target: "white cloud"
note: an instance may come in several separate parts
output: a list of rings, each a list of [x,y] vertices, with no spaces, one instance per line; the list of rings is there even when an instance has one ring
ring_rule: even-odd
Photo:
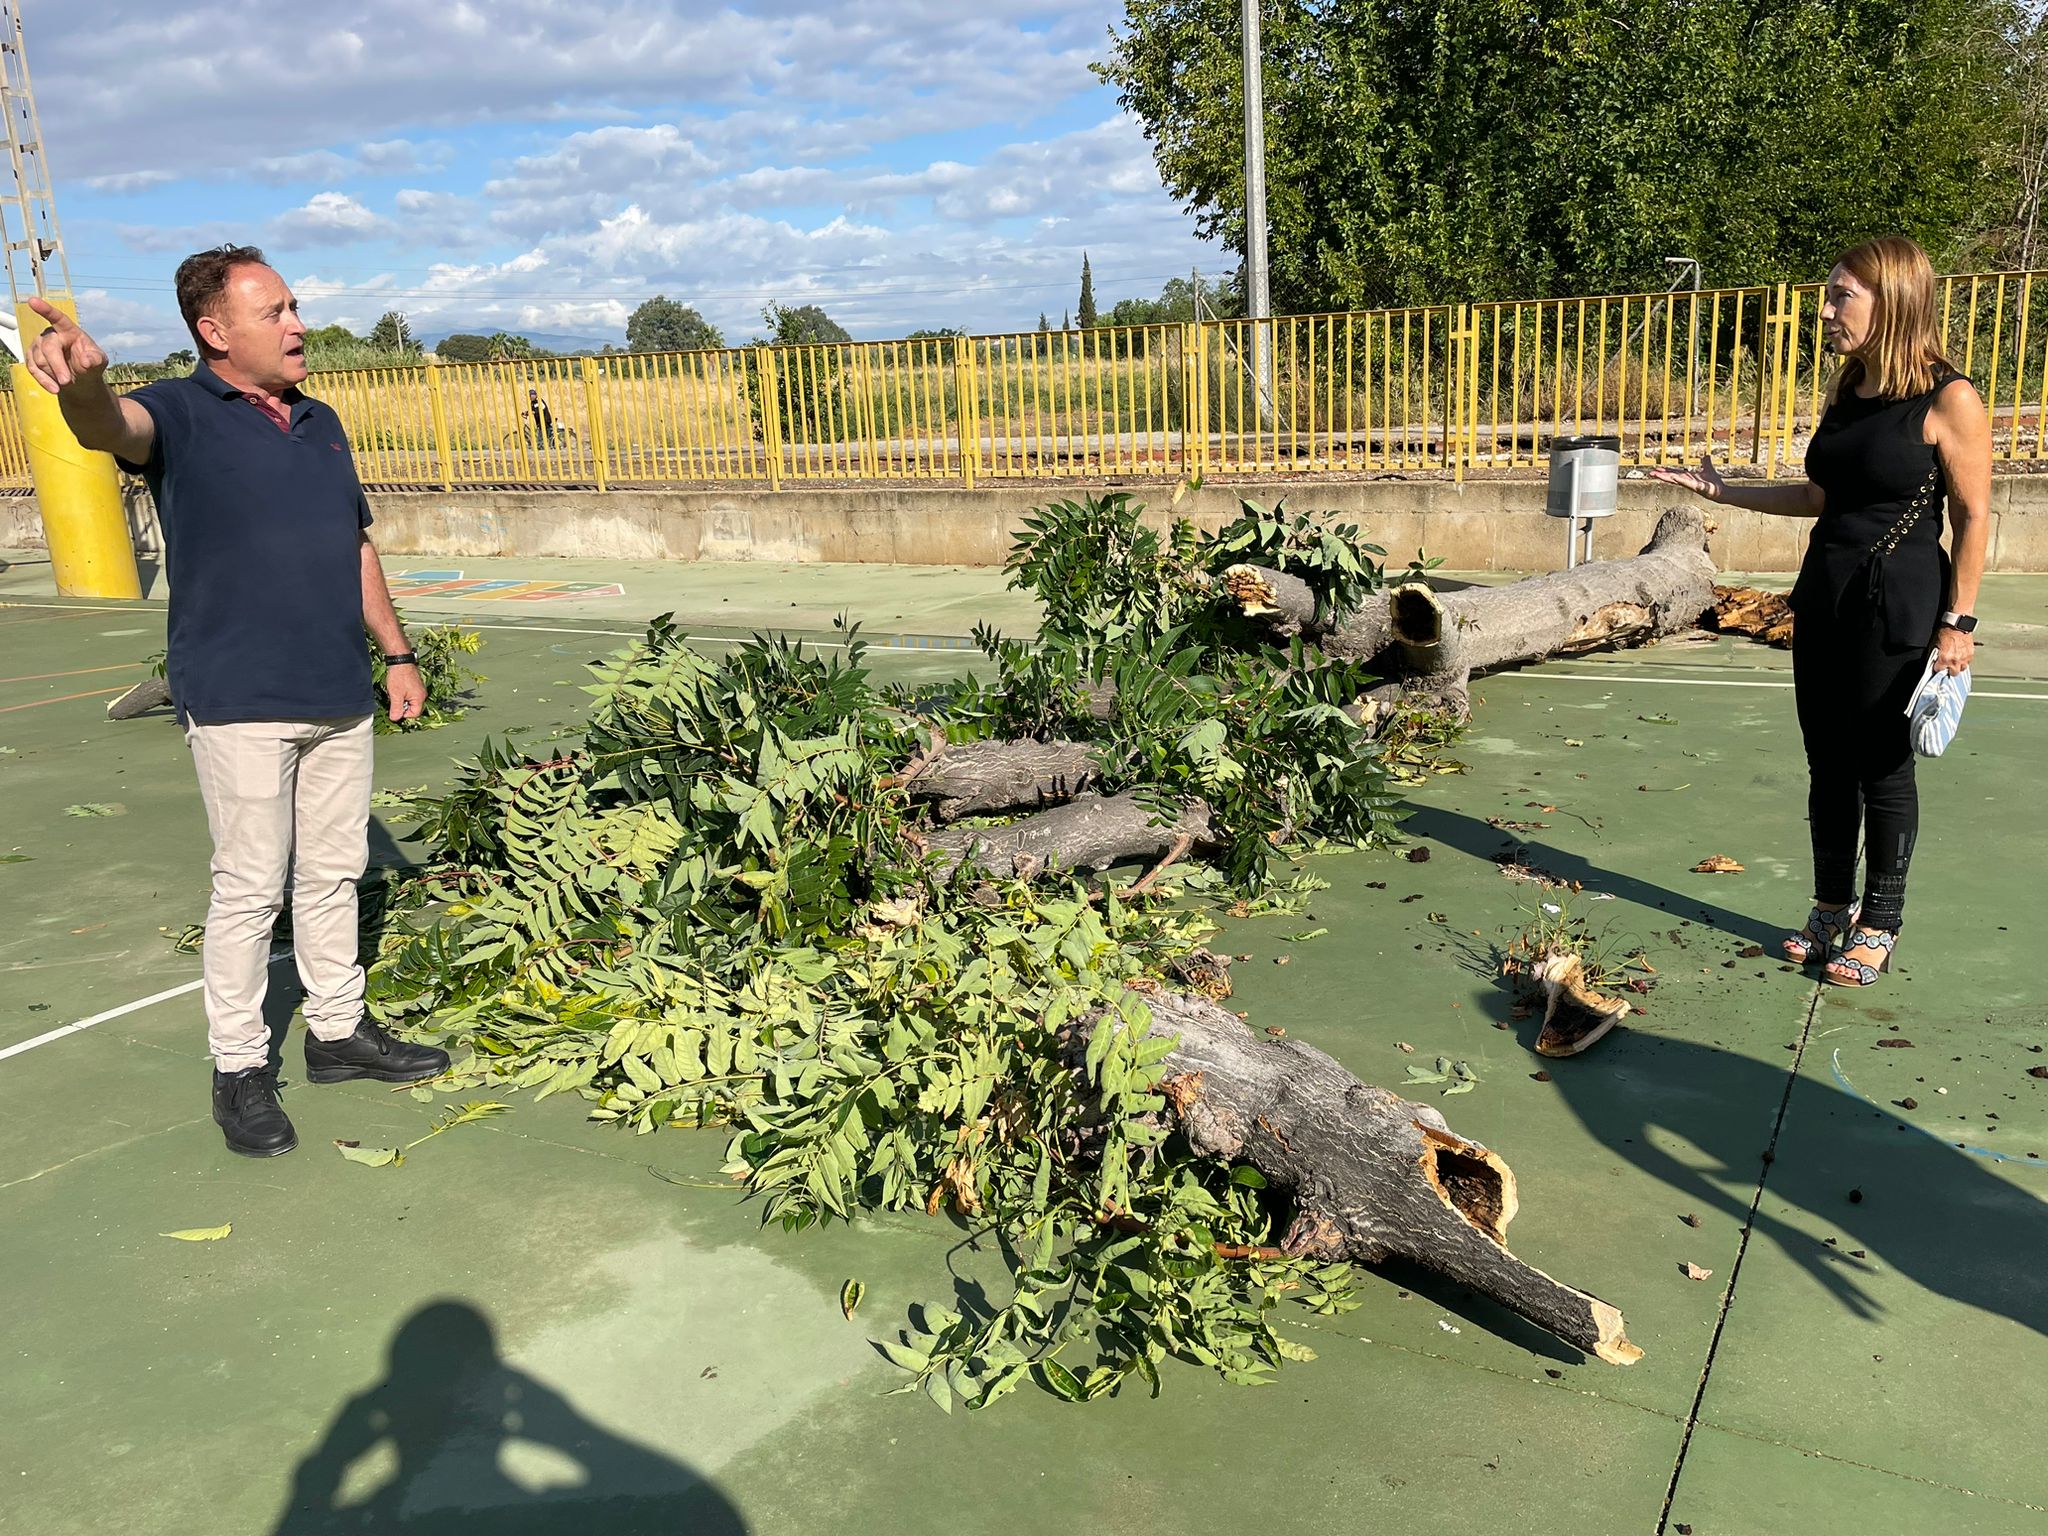
[[[381,237],[391,232],[392,225],[348,194],[329,191],[315,194],[303,206],[275,217],[267,228],[265,240],[289,250],[319,245],[349,244]]]

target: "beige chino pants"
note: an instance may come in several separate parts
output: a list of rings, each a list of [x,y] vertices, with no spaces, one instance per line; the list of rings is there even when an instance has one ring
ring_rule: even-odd
[[[373,736],[371,716],[327,720],[191,723],[186,730],[213,836],[212,885],[203,952],[204,990],[211,1052],[222,1073],[265,1064],[271,1043],[263,1015],[273,923],[282,909],[287,869],[291,871],[293,943],[308,1027],[319,1039],[341,1039],[353,1034],[363,1014],[364,973],[358,963],[358,881],[367,867]]]

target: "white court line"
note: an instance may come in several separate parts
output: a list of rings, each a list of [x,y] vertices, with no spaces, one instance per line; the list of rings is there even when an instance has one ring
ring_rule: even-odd
[[[28,1040],[0,1050],[0,1061],[22,1054],[63,1037],[199,989],[205,985],[202,978],[168,989],[76,1022],[65,1025]]]
[[[22,1054],[56,1040],[168,1000],[199,990],[205,985],[202,977],[49,1031],[41,1035],[0,1050],[0,1061]],[[270,965],[293,958],[293,952],[289,947],[279,946],[272,949],[269,958]]]
[[[1628,682],[1692,686],[1711,686],[1745,688],[1790,689],[1795,686],[1791,682],[1655,677],[1624,674],[1618,678],[1600,675],[1542,671],[1514,674],[1535,680],[1552,679],[1609,683]],[[2048,702],[2048,693],[2015,693],[1973,688],[1969,697],[1976,699],[1984,698]],[[1482,686],[1492,678],[1477,679],[1477,686]]]

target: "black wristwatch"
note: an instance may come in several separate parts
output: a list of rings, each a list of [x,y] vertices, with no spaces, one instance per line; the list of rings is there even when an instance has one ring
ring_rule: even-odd
[[[1943,614],[1940,622],[1942,627],[1953,629],[1960,633],[1967,634],[1973,633],[1977,626],[1977,619],[1975,615],[1958,613],[1951,611]]]
[[[387,655],[383,658],[387,668],[406,665],[417,666],[417,653],[410,651],[400,653]]]

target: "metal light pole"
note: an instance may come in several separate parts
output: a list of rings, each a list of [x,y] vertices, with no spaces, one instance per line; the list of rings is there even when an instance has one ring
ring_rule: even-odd
[[[1246,244],[1247,306],[1254,325],[1254,377],[1262,421],[1270,409],[1272,368],[1271,311],[1268,263],[1260,19],[1260,0],[1242,0],[1242,64],[1245,128]]]

